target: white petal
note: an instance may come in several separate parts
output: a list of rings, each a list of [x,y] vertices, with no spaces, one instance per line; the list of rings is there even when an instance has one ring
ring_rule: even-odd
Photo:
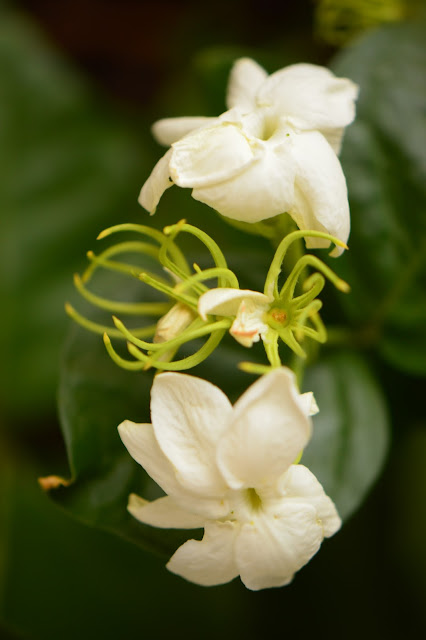
[[[259,89],[257,96],[257,106],[272,106],[278,114],[290,116],[299,127],[305,129],[329,129],[345,127],[352,122],[355,116],[355,103],[358,93],[358,86],[348,79],[335,77],[333,73],[324,67],[308,64],[296,64],[285,68],[269,76]]]
[[[299,402],[304,410],[307,416],[311,416],[315,415],[319,412],[319,408],[317,404],[314,396],[312,392],[307,392],[299,396]]]
[[[270,300],[267,296],[259,292],[248,290],[243,290],[232,288],[218,288],[210,290],[201,296],[198,303],[198,311],[202,319],[206,320],[208,314],[224,316],[236,316],[240,305],[243,300],[252,300],[260,305],[268,305]]]
[[[277,479],[291,464],[309,440],[311,433],[311,422],[300,405],[294,375],[289,369],[282,367],[262,377],[247,390],[235,405],[232,423],[220,441],[218,448],[218,464],[230,487],[234,489],[260,487]]]
[[[293,155],[296,167],[295,196],[294,206],[289,212],[300,229],[306,229],[324,231],[336,237],[346,243],[349,235],[350,225],[350,217],[346,183],[339,160],[324,137],[319,132],[303,132],[295,137],[295,143],[293,149]],[[329,246],[330,242],[314,238],[306,238],[306,246],[310,248]],[[343,249],[338,247],[330,255],[341,255]]]
[[[225,490],[225,484],[216,464],[216,449],[218,440],[227,428],[232,414],[232,407],[226,395],[216,386],[202,379],[184,374],[165,373],[155,376],[151,394],[151,412],[155,435],[162,450],[175,468],[179,482],[195,494],[206,496],[222,496]]]
[[[262,515],[243,525],[235,543],[236,561],[241,579],[247,588],[254,590],[282,586],[288,584],[292,580],[294,573],[307,563],[318,550],[323,539],[322,528],[316,521],[316,511],[310,504],[296,503],[288,503],[283,505],[280,514],[275,516]]]
[[[303,502],[311,504],[315,509],[319,520],[322,526],[325,537],[329,537],[338,531],[341,525],[341,520],[338,514],[335,506],[331,499],[326,495],[322,486],[314,475],[307,468],[302,465],[292,465],[288,471],[280,481],[280,490],[286,499],[292,499],[296,502]]]
[[[156,483],[185,511],[197,514],[204,520],[222,518],[229,512],[229,505],[221,496],[217,497],[200,496],[199,494],[193,493],[182,485],[177,477],[176,470],[161,449],[155,436],[153,426],[149,424],[139,424],[128,421],[124,421],[118,428],[121,439],[131,455],[145,470]]]
[[[231,70],[228,84],[227,95],[227,103],[228,109],[235,107],[239,107],[242,111],[251,110],[255,105],[255,96],[258,89],[266,79],[268,75],[264,69],[253,60],[248,58],[241,58],[235,62]]]
[[[150,424],[138,424],[127,420],[120,424],[118,428],[121,439],[131,455],[146,471],[155,482],[168,494],[176,495],[179,491],[180,487],[178,482],[172,465],[160,448],[154,434],[153,426]]]
[[[205,518],[191,513],[179,507],[171,497],[166,496],[150,502],[134,494],[129,495],[128,511],[139,521],[152,526],[163,528],[172,528],[191,529],[204,527],[205,522]]]
[[[223,584],[232,580],[239,574],[235,561],[234,546],[235,538],[238,532],[238,525],[230,522],[217,522],[206,525],[203,541],[189,540],[177,550],[168,563],[167,568],[172,572],[190,581],[203,586],[210,586]]]
[[[150,176],[143,186],[140,193],[138,201],[151,215],[155,213],[159,201],[165,190],[166,190],[173,185],[170,176],[169,164],[171,157],[171,150],[169,150],[156,164]]]
[[[278,145],[272,138],[267,141],[257,140],[257,148],[252,145],[256,155],[256,160],[234,177],[219,184],[193,189],[192,196],[196,199],[210,206],[226,217],[252,223],[260,221],[290,210],[294,202],[294,190],[295,168],[292,156],[292,146],[293,136],[285,135]]]
[[[320,132],[327,140],[334,152],[338,155],[340,154],[345,128],[337,128],[333,129],[321,129]]]
[[[216,118],[197,116],[195,117],[187,117],[167,118],[156,121],[152,127],[152,134],[158,143],[165,146],[169,146],[184,136],[193,131],[212,122]]]
[[[260,304],[256,301],[252,299],[243,299],[240,305],[235,319],[230,329],[230,334],[242,345],[249,348],[262,337],[263,338],[269,329],[268,325],[264,323],[264,315],[270,306],[269,302]]]
[[[200,129],[185,137],[172,145],[172,154],[170,162],[170,173],[175,183],[182,187],[202,187],[215,184],[222,181],[227,180],[240,172],[252,162],[254,157],[249,142],[238,126],[230,122],[220,122],[214,126]]]

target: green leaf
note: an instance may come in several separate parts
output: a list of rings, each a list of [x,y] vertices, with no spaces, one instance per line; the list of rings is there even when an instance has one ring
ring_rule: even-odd
[[[352,287],[352,295],[345,297],[346,309],[363,343],[377,345],[382,355],[396,367],[415,374],[426,374],[426,218],[424,214],[426,202],[426,129],[425,125],[426,99],[426,84],[420,81],[426,68],[426,22],[415,24],[399,24],[374,31],[343,52],[336,61],[332,69],[340,76],[348,76],[360,85],[360,94],[355,123],[350,126],[346,134],[341,160],[347,180],[351,210],[352,229],[349,243],[350,249],[335,266]]]
[[[389,430],[385,400],[365,360],[355,353],[345,352],[323,358],[319,363],[307,370],[304,385],[305,391],[313,391],[320,411],[313,419],[314,423],[313,437],[302,457],[302,461],[318,478],[328,495],[333,499],[342,518],[347,519],[361,504],[382,468],[388,448]]]
[[[51,52],[34,27],[2,7],[0,25],[0,71],[2,79],[0,107],[0,260],[2,313],[0,319],[0,349],[2,361],[1,403],[5,411],[31,419],[54,404],[59,352],[67,324],[63,306],[72,289],[72,274],[81,264],[82,256],[102,228],[140,214],[136,199],[140,185],[142,165],[138,142],[124,125],[67,65],[56,52]]]
[[[197,638],[206,618],[212,618],[202,638],[214,639],[219,637],[224,625],[230,627],[237,616],[243,621],[248,596],[238,582],[216,589],[202,589],[181,579],[167,571],[163,560],[104,532],[86,527],[69,517],[41,491],[36,479],[49,461],[39,462],[12,447],[1,437],[0,458],[0,639],[67,640],[101,638],[105,640],[134,638],[143,625],[142,638],[172,637],[177,628],[185,630],[191,638]],[[252,626],[247,620],[247,634]]]
[[[158,490],[138,464],[131,458],[120,439],[117,428],[122,421],[127,419],[137,422],[149,422],[150,389],[152,384],[152,372],[135,373],[122,370],[113,363],[106,352],[101,338],[74,327],[66,346],[59,390],[59,405],[61,422],[67,449],[73,482],[70,487],[55,491],[53,495],[67,510],[87,524],[111,531],[136,543],[144,548],[170,556],[183,539],[179,532],[161,531],[139,524],[127,512],[128,495],[132,492],[137,492],[147,498],[159,497]]]

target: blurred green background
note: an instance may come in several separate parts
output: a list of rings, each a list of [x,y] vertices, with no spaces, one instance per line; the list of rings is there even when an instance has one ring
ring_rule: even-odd
[[[2,302],[0,341],[0,637],[43,640],[84,638],[161,638],[185,633],[188,638],[269,638],[291,633],[323,637],[368,638],[406,636],[408,623],[420,637],[426,626],[426,427],[424,415],[426,356],[425,88],[422,79],[426,68],[424,2],[308,1],[218,2],[211,4],[166,1],[30,0],[0,3],[0,294]],[[149,126],[158,117],[196,114],[213,115],[223,112],[227,73],[234,58],[249,54],[271,71],[301,60],[327,65],[361,84],[359,119],[347,133],[342,159],[348,182],[352,214],[351,252],[332,266],[353,285],[353,295],[342,303],[330,292],[324,313],[353,332],[352,352],[338,362],[331,348],[322,369],[313,370],[311,381],[320,386],[332,370],[346,379],[344,362],[353,362],[365,385],[386,402],[393,440],[382,475],[362,507],[287,588],[248,593],[239,583],[204,590],[167,573],[163,556],[151,554],[111,533],[116,516],[91,505],[108,479],[80,466],[82,481],[75,492],[64,490],[58,505],[40,490],[36,478],[54,473],[70,476],[56,405],[60,365],[66,366],[61,383],[63,421],[74,419],[69,409],[81,384],[90,391],[76,407],[94,422],[97,409],[107,415],[114,399],[101,408],[102,394],[119,393],[109,386],[108,361],[101,348],[95,364],[85,356],[99,341],[86,346],[84,334],[71,330],[63,309],[64,300],[78,300],[72,290],[72,274],[85,268],[85,254],[102,228],[125,221],[148,223],[136,200],[139,190],[162,151],[150,137]],[[237,242],[235,232],[182,190],[170,189],[152,222],[159,228],[184,216],[207,230],[229,251],[231,266],[244,264],[244,252],[249,251],[251,263],[265,267],[266,244],[248,237]],[[119,406],[129,402],[129,418],[137,419],[136,403],[147,404],[150,381],[121,377]],[[219,382],[224,374],[214,359],[208,375]],[[373,454],[367,437],[358,453],[368,461]],[[363,431],[377,428],[361,415]],[[246,278],[258,286],[259,277],[255,272]],[[362,403],[354,392],[346,403]],[[96,455],[96,426],[91,444]],[[64,405],[64,384],[70,395]]]

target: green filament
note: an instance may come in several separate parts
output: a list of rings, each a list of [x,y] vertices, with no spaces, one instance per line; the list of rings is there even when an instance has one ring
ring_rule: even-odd
[[[86,318],[80,314],[68,303],[66,303],[65,308],[67,315],[81,326],[90,331],[102,335],[106,332],[110,333],[114,338],[124,339],[124,337],[119,330],[94,322]],[[154,335],[157,324],[144,327],[132,329],[132,334],[138,338],[147,337]]]
[[[84,287],[82,280],[78,274],[74,274],[74,283],[76,288],[83,298],[90,302],[94,305],[107,311],[118,313],[122,313],[130,315],[156,315],[160,316],[165,314],[171,307],[170,303],[166,302],[126,303],[107,299],[94,294]]]

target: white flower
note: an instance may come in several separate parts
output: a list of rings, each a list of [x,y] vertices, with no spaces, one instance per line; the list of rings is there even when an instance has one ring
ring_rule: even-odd
[[[264,317],[269,310],[273,299],[259,292],[229,288],[216,288],[208,291],[199,298],[198,305],[199,314],[203,320],[207,320],[207,314],[219,315],[226,317],[236,317],[230,329],[231,335],[241,344],[246,347],[250,347],[261,339],[266,340],[269,328]]]
[[[227,97],[228,111],[217,118],[176,118],[161,120],[154,124],[153,133],[159,142],[172,147],[157,164],[141,191],[139,202],[153,214],[164,191],[173,184],[193,189],[192,196],[214,208],[223,215],[236,220],[254,223],[285,212],[289,213],[299,228],[326,232],[346,242],[350,226],[346,181],[336,154],[340,149],[344,129],[354,118],[354,104],[357,94],[357,86],[349,80],[336,78],[327,68],[309,64],[291,65],[269,76],[254,60],[243,58],[236,62],[231,73]],[[310,237],[306,242],[308,247],[328,247],[328,241]],[[335,249],[334,256],[342,252]]]
[[[311,416],[317,409],[311,393],[298,395],[292,371],[280,368],[254,382],[233,407],[223,392],[207,381],[183,374],[163,373],[154,379],[151,397],[152,424],[136,424],[125,420],[119,427],[120,436],[133,457],[163,489],[167,495],[152,502],[131,495],[128,509],[140,522],[159,527],[192,528],[205,527],[202,541],[189,540],[176,551],[167,565],[169,570],[195,583],[207,586],[225,583],[239,575],[246,586],[254,590],[288,584],[295,573],[317,552],[324,537],[332,536],[342,524],[333,503],[308,468],[293,463],[311,437]]]

